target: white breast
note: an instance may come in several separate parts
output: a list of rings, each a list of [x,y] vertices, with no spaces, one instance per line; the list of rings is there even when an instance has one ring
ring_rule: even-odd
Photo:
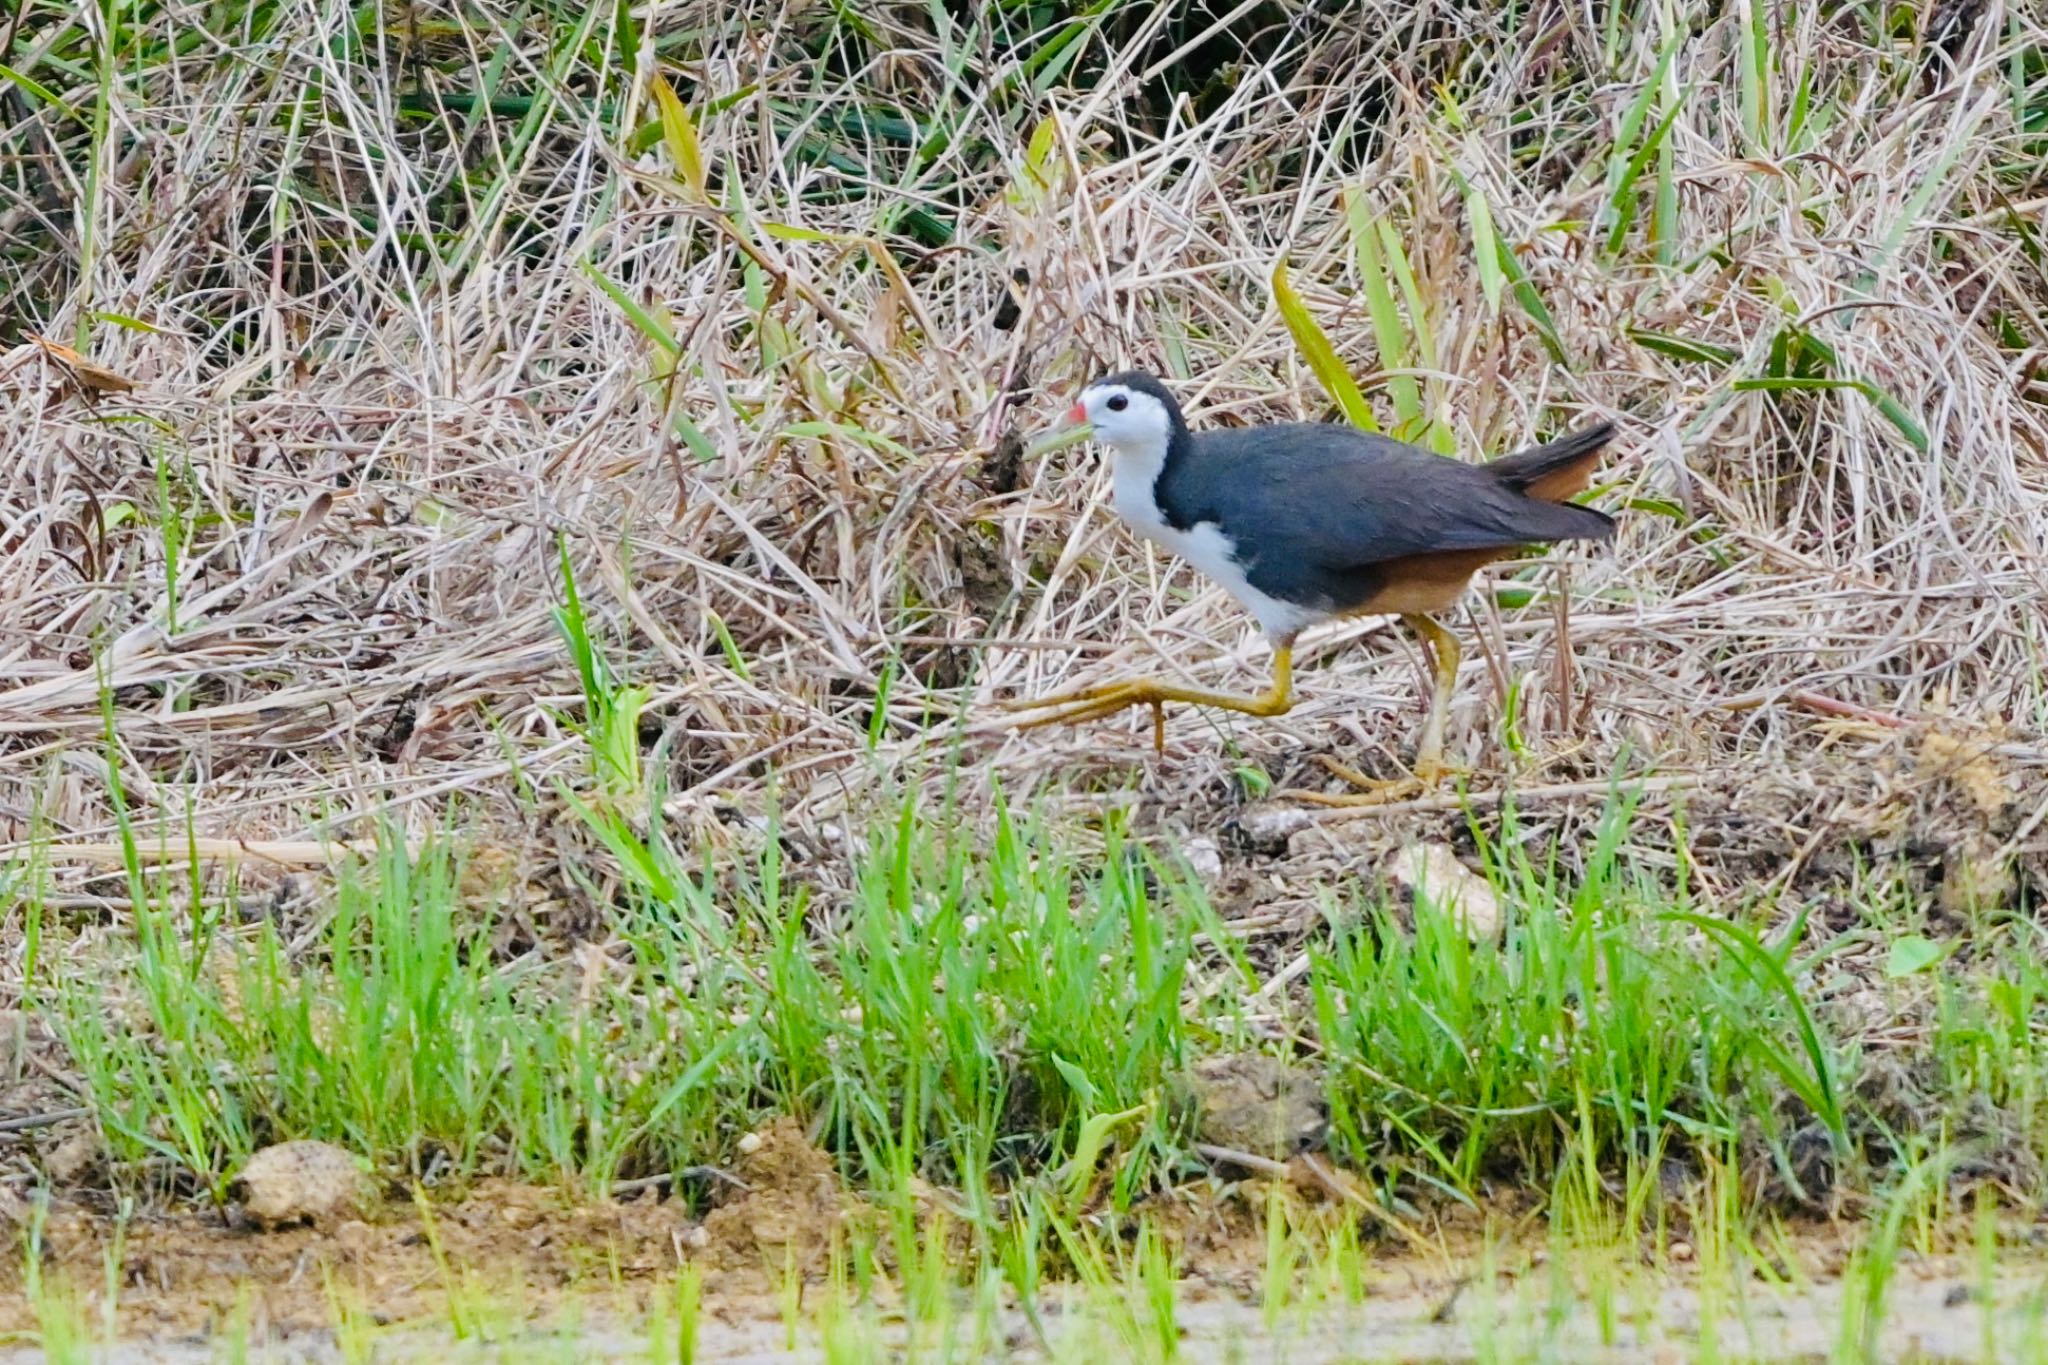
[[[1164,460],[1164,451],[1130,453],[1118,448],[1114,455],[1113,502],[1119,517],[1140,535],[1182,559],[1225,588],[1231,596],[1252,613],[1269,636],[1283,639],[1326,615],[1264,594],[1249,583],[1236,560],[1236,543],[1213,522],[1199,522],[1185,532],[1168,525],[1155,500],[1154,487]]]

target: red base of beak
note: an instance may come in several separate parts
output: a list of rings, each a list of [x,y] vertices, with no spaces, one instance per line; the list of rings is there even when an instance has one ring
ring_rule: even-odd
[[[1067,413],[1067,420],[1070,424],[1077,425],[1084,424],[1089,420],[1084,406],[1081,402],[1076,402]]]

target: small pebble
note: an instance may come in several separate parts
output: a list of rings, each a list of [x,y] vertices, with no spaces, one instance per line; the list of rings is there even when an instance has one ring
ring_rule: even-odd
[[[1289,838],[1314,823],[1303,810],[1276,802],[1253,804],[1240,811],[1234,822],[1234,831],[1238,839],[1252,851],[1264,854],[1276,854],[1286,851]]]
[[[751,1155],[759,1151],[763,1145],[763,1138],[757,1133],[748,1133],[740,1138],[737,1145],[738,1152],[742,1155]]]
[[[1181,850],[1190,868],[1205,885],[1212,885],[1222,877],[1224,869],[1220,848],[1214,839],[1203,836],[1199,836],[1185,840]]]

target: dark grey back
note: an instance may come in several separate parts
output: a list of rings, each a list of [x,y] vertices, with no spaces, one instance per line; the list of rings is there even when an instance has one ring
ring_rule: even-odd
[[[1293,423],[1199,433],[1176,442],[1154,491],[1162,511],[1181,530],[1208,521],[1232,538],[1252,586],[1284,600],[1337,608],[1365,600],[1379,589],[1387,561],[1439,551],[1499,549],[1612,534],[1613,521],[1594,509],[1533,499],[1507,484],[1485,464],[1470,464],[1346,426],[1321,423]]]

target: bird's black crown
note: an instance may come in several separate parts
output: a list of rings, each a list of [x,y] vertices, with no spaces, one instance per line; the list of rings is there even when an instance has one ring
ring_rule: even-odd
[[[1087,387],[1115,384],[1152,397],[1161,402],[1177,423],[1183,420],[1179,404],[1169,389],[1155,376],[1145,371],[1133,369],[1107,375],[1096,380]]]

